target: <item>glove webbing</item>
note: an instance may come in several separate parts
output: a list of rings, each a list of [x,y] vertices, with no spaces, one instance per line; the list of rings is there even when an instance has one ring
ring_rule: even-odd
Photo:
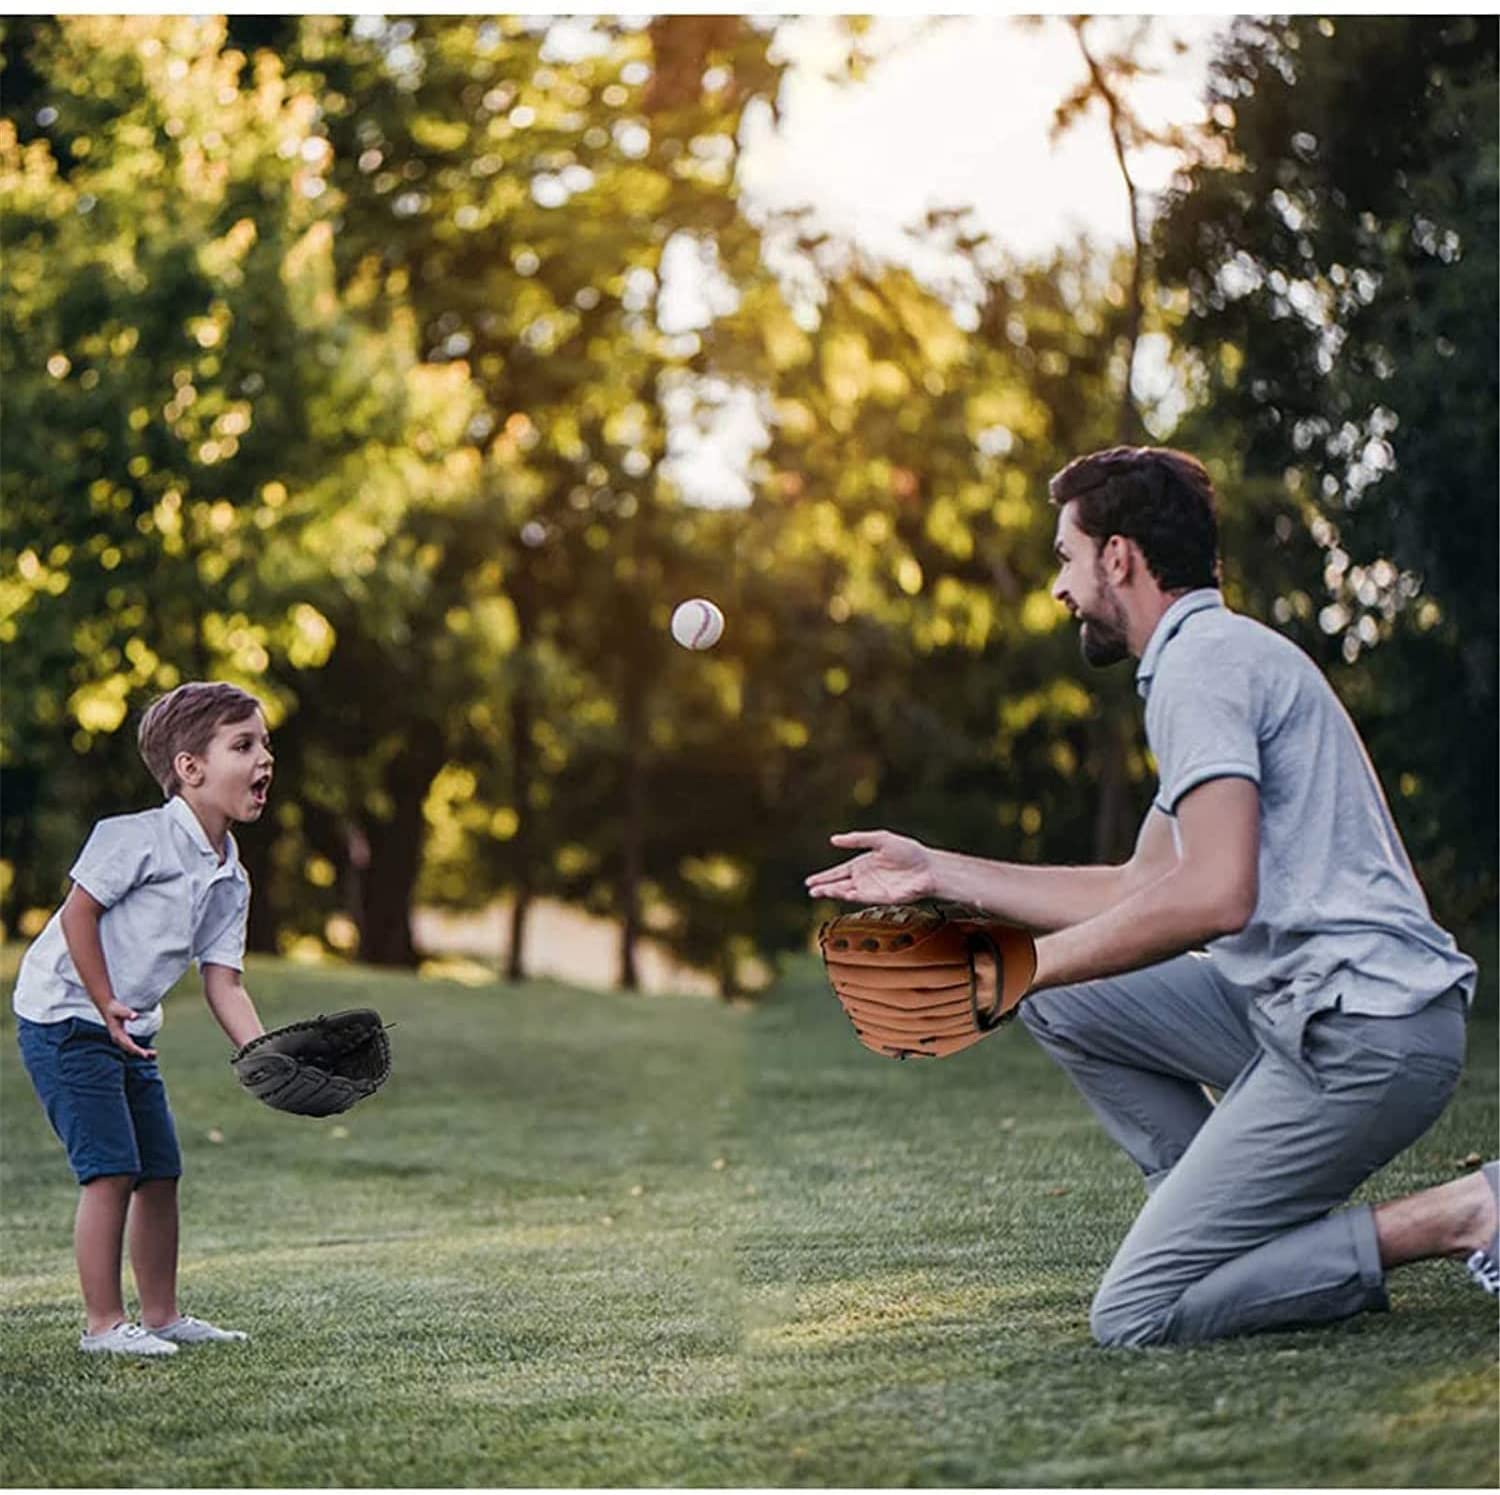
[[[302,1110],[302,1114],[334,1114],[372,1093],[376,1087],[373,1082],[334,1075],[298,1063],[284,1054],[269,1053],[254,1057],[254,1067],[242,1076],[242,1082],[268,1104],[289,1111],[299,1111],[314,1097],[323,1103],[318,1111]]]

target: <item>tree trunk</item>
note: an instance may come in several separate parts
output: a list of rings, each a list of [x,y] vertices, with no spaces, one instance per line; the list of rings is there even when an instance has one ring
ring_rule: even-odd
[[[1133,391],[1133,371],[1142,326],[1147,247],[1141,217],[1139,193],[1129,167],[1126,145],[1132,122],[1125,105],[1087,45],[1084,30],[1088,16],[1069,18],[1096,94],[1105,104],[1117,166],[1127,194],[1132,242],[1130,274],[1125,311],[1125,380],[1117,409],[1116,441],[1127,445],[1143,439],[1147,433]],[[1131,843],[1130,809],[1125,736],[1113,716],[1097,724],[1095,742],[1099,787],[1094,833],[1096,859],[1114,863],[1127,857]]]
[[[637,991],[639,987],[636,953],[640,932],[640,887],[643,875],[646,810],[646,747],[644,687],[632,675],[627,673],[624,719],[626,729],[625,780],[625,805],[620,892],[621,930],[619,986],[624,990]]]
[[[514,882],[506,972],[506,981],[519,982],[526,979],[524,960],[525,925],[533,897],[532,861],[534,841],[531,799],[535,752],[532,738],[533,706],[528,654],[519,659],[510,713],[512,754],[512,802],[518,818],[515,841]],[[521,633],[518,650],[529,651],[529,609],[523,606],[517,595],[517,612]]]
[[[1146,273],[1146,241],[1141,219],[1139,192],[1130,171],[1126,149],[1127,136],[1134,121],[1099,63],[1090,50],[1083,31],[1089,16],[1077,16],[1068,18],[1090,76],[1092,90],[1105,105],[1116,162],[1127,194],[1132,242],[1131,270],[1126,303],[1126,377],[1117,414],[1116,437],[1121,444],[1133,443],[1146,433],[1133,392],[1133,370],[1143,318],[1143,290]]]
[[[256,953],[273,954],[277,952],[278,913],[271,896],[272,869],[276,827],[263,816],[262,823],[235,835],[241,859],[249,878],[252,891],[247,920],[247,949]]]
[[[1095,823],[1095,861],[1105,864],[1119,863],[1128,857],[1132,843],[1131,807],[1126,762],[1126,744],[1116,716],[1112,713],[1100,717],[1095,726],[1095,741],[1099,795]]]
[[[526,978],[524,962],[524,946],[526,923],[532,897],[529,887],[522,883],[517,887],[510,913],[509,926],[509,942],[505,979],[512,983],[523,982]]]
[[[424,721],[414,726],[405,749],[386,767],[383,784],[395,809],[389,820],[367,819],[362,827],[369,843],[369,874],[361,880],[360,958],[375,965],[414,967],[418,958],[411,934],[411,904],[425,843],[423,805],[427,791],[443,762],[445,744],[436,724]]]
[[[718,986],[720,999],[726,1002],[731,1001],[741,993],[737,977],[737,969],[738,963],[731,949],[727,945],[721,950],[717,963]]]

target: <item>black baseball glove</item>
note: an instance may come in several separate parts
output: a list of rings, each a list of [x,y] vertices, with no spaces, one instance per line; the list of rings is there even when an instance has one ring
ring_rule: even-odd
[[[375,1092],[390,1075],[390,1050],[385,1028],[377,1012],[370,1009],[352,1009],[281,1027],[249,1041],[235,1052],[230,1061],[241,1084],[255,1097],[276,1110],[310,1117],[338,1114]]]

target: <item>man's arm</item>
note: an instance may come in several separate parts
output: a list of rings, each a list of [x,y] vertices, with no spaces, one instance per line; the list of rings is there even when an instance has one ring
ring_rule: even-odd
[[[1000,862],[926,847],[918,841],[882,830],[840,833],[832,838],[835,845],[864,848],[858,856],[806,878],[809,895],[868,903],[900,903],[930,896],[977,905],[1003,920],[1031,930],[1055,930],[1090,919],[1165,875],[1177,862],[1168,817],[1154,809],[1146,816],[1131,861],[1118,866],[1037,866]]]
[[[75,881],[60,911],[59,921],[69,954],[88,995],[100,1013],[112,1041],[125,1052],[141,1058],[155,1058],[155,1050],[143,1048],[126,1032],[125,1023],[137,1016],[135,1010],[116,999],[108,971],[99,930],[99,922],[107,908]]]
[[[1242,928],[1252,915],[1258,899],[1259,797],[1257,785],[1247,778],[1227,777],[1206,781],[1184,796],[1177,809],[1182,854],[1166,873],[1140,887],[1114,905],[1075,925],[1044,935],[1037,942],[1038,967],[1033,989],[1069,984],[1116,974],[1160,961]]]
[[[1120,865],[1066,866],[1038,866],[999,862],[946,851],[933,851],[939,896],[976,905],[1006,921],[1034,931],[1058,930],[1090,920],[1125,900],[1170,872],[1177,860],[1168,817],[1153,807],[1143,821],[1131,859]]]
[[[243,984],[241,973],[231,967],[206,962],[202,968],[205,998],[215,1018],[236,1049],[265,1031],[250,997]]]

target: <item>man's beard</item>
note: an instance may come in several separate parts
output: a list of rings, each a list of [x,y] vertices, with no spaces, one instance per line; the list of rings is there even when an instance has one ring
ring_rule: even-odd
[[[1101,605],[1109,609],[1109,617],[1092,616],[1083,618],[1080,633],[1080,646],[1084,658],[1091,666],[1102,668],[1115,664],[1127,658],[1129,654],[1125,616],[1117,601],[1106,591],[1101,596]]]

